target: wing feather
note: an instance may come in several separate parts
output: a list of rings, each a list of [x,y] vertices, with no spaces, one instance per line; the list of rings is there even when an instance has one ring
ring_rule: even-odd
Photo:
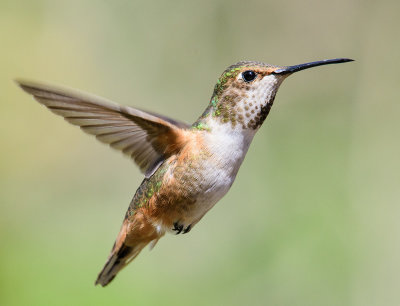
[[[21,88],[33,96],[37,101],[45,106],[54,113],[61,116],[71,124],[79,126],[85,132],[95,136],[100,141],[122,152],[136,162],[142,171],[148,176],[152,174],[165,158],[179,151],[185,142],[185,129],[189,128],[189,125],[172,119],[126,106],[122,106],[102,98],[64,88],[51,86],[24,80],[16,80]]]

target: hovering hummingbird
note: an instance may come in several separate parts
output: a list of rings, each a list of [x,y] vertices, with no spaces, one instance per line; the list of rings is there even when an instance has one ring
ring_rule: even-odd
[[[313,62],[291,66],[276,66],[254,61],[242,61],[228,67],[217,81],[209,105],[197,121],[191,125],[156,114],[117,104],[102,98],[62,88],[58,88],[29,81],[17,80],[22,89],[33,95],[35,99],[56,114],[62,116],[71,124],[80,126],[83,131],[96,136],[96,138],[127,155],[139,166],[145,177],[135,194],[128,208],[122,226],[106,263],[95,283],[105,286],[113,280],[117,273],[135,258],[146,245],[153,247],[166,232],[187,234],[201,219],[228,191],[233,183],[254,136],[268,115],[279,87],[284,79],[295,72],[322,65],[348,62],[352,59],[340,58]]]

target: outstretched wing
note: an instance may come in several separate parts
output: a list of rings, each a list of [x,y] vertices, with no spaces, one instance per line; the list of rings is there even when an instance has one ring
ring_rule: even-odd
[[[179,151],[186,142],[185,130],[189,125],[161,116],[126,106],[122,106],[102,98],[64,88],[60,88],[22,80],[16,80],[21,88],[30,94],[39,102],[56,114],[62,116],[71,124],[80,126],[82,130],[95,136],[99,140],[122,152],[134,160],[147,177],[153,173],[166,157]]]

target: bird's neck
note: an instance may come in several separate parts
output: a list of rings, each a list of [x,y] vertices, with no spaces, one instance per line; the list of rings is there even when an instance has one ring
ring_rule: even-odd
[[[240,153],[239,159],[243,158],[247,151],[249,146],[252,141],[257,129],[248,128],[233,120],[225,120],[218,115],[215,114],[215,109],[211,104],[199,119],[193,124],[192,129],[201,132],[202,138],[207,146],[209,146],[212,151],[218,152],[218,155],[224,156],[232,154],[232,152]]]
[[[205,111],[193,125],[193,129],[202,130],[210,130],[212,123],[222,125],[226,125],[226,129],[239,130],[250,130],[257,131],[265,120],[273,104],[277,89],[280,83],[279,79],[273,80],[270,90],[253,90],[255,91],[240,89],[232,86],[227,88],[222,91],[216,87],[209,104]]]

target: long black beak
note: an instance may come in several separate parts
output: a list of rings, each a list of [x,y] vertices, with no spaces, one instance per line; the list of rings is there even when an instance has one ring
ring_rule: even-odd
[[[276,74],[289,74],[306,69],[318,66],[330,64],[334,64],[348,62],[354,61],[353,59],[343,58],[339,58],[335,59],[331,59],[312,62],[306,63],[303,64],[290,66],[279,68],[272,73]]]

